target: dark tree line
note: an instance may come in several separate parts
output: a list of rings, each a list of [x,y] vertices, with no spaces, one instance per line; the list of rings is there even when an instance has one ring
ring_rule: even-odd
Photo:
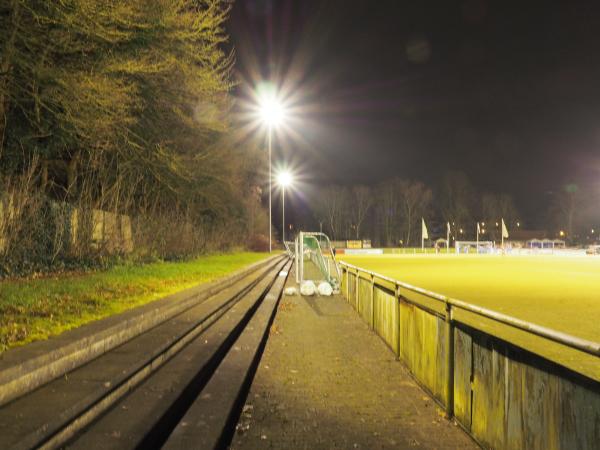
[[[497,241],[501,239],[501,218],[505,221],[509,230],[529,229],[532,235],[540,237],[563,238],[570,244],[587,244],[598,241],[600,232],[600,190],[595,182],[579,185],[574,183],[562,184],[546,198],[540,209],[544,211],[533,225],[524,223],[512,197],[504,193],[483,192],[476,188],[463,172],[449,171],[442,178],[438,186],[429,187],[421,182],[394,178],[372,186],[351,186],[331,185],[319,190],[318,195],[311,202],[316,224],[335,239],[371,239],[375,245],[395,246],[400,245],[411,246],[420,245],[421,234],[420,221],[422,216],[430,226],[430,238],[446,238],[446,223],[451,223],[451,238],[470,240],[475,239],[477,221],[485,232],[480,238]]]
[[[151,217],[154,225],[162,221],[171,232],[178,223],[206,233],[210,230],[220,233],[222,242],[252,231],[256,196],[247,195],[254,185],[252,169],[256,164],[256,155],[252,148],[237,141],[230,123],[231,98],[233,54],[224,53],[223,46],[228,38],[223,28],[231,6],[228,0],[117,0],[106,2],[91,0],[6,0],[0,3],[0,190],[3,198],[27,190],[30,195],[18,197],[20,203],[39,196],[85,209],[97,209],[139,217]],[[4,223],[4,234],[11,232]]]
[[[430,237],[446,237],[446,223],[450,223],[453,237],[466,240],[473,239],[476,221],[487,222],[492,226],[486,228],[487,239],[499,239],[500,228],[494,225],[502,218],[509,224],[515,224],[519,217],[512,197],[506,194],[479,193],[464,173],[458,172],[447,172],[437,187],[431,187],[419,181],[393,178],[372,186],[349,186],[332,185],[321,189],[318,196],[311,202],[314,216],[325,232],[329,233],[334,240],[349,239],[371,239],[374,245],[393,246],[403,245],[410,246],[420,245],[421,235],[421,217],[430,224]]]
[[[554,191],[550,193],[551,197],[551,203],[546,220],[550,227],[561,234],[569,243],[586,243],[597,242],[600,225],[600,189],[596,183],[585,183],[580,185],[575,183],[568,183],[560,186]]]

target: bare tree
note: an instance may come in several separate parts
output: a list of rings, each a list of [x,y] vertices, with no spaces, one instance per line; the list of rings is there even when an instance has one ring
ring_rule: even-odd
[[[519,216],[517,209],[511,196],[507,194],[500,194],[498,197],[498,206],[499,218],[503,218],[506,223],[515,223]]]
[[[576,185],[572,184],[566,186],[559,192],[555,195],[552,207],[552,214],[555,223],[560,229],[565,229],[568,240],[574,240],[574,233],[579,224],[580,212],[583,208],[583,197],[579,189]]]
[[[346,189],[340,186],[330,185],[321,190],[313,203],[313,211],[318,221],[322,220],[327,224],[333,240],[339,239],[344,228],[344,221],[347,211],[347,193]]]
[[[501,230],[497,229],[498,227],[491,225],[499,222],[502,217],[499,205],[499,196],[491,193],[484,193],[481,198],[481,217],[484,223],[488,223],[488,232],[491,239],[495,240]]]
[[[399,238],[398,229],[400,210],[400,201],[402,180],[398,178],[394,178],[380,183],[377,188],[376,196],[378,200],[376,206],[376,212],[377,220],[383,232],[382,241],[384,245],[389,246],[396,245]]]
[[[432,190],[420,182],[410,181],[402,181],[400,185],[400,192],[403,229],[404,229],[404,236],[406,244],[410,245],[413,235],[413,231],[422,217],[428,217],[429,211],[433,196]]]
[[[501,219],[505,220],[506,224],[510,224],[515,223],[518,217],[518,213],[512,197],[507,194],[500,194],[484,193],[481,198],[481,217],[486,225],[485,229],[491,239],[498,239],[501,231],[500,226]]]
[[[452,223],[455,228],[466,227],[468,223],[472,220],[474,209],[474,190],[465,173],[452,171],[446,173],[443,178],[440,191],[440,204],[442,215],[445,221]]]
[[[373,199],[371,189],[367,186],[360,185],[352,187],[351,198],[353,203],[349,208],[352,222],[354,227],[356,240],[361,238],[361,227],[373,203]]]

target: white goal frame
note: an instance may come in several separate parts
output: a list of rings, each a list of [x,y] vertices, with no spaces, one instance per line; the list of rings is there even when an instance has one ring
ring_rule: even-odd
[[[296,271],[296,281],[300,284],[305,281],[304,270],[304,257],[307,253],[317,266],[321,266],[324,278],[327,281],[336,289],[339,285],[341,278],[341,271],[337,263],[329,237],[325,234],[320,232],[302,232],[301,230],[298,234],[294,243],[294,251]],[[314,252],[304,246],[304,242],[306,238],[311,239],[316,244]]]
[[[475,248],[477,254],[482,253],[479,249],[490,249],[491,254],[495,249],[495,245],[494,241],[455,241],[455,249],[457,254],[461,254],[461,248],[468,246],[470,248]]]

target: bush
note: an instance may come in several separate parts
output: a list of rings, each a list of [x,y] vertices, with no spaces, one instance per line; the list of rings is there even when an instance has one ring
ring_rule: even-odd
[[[0,279],[9,277],[26,276],[37,273],[57,272],[108,267],[120,261],[134,261],[179,260],[192,258],[204,253],[229,251],[234,246],[247,246],[257,251],[268,251],[268,239],[260,234],[248,239],[251,234],[244,217],[228,220],[222,217],[198,217],[175,206],[166,211],[158,209],[127,217],[114,211],[104,211],[88,198],[82,198],[71,203],[53,198],[39,188],[36,176],[37,160],[30,167],[22,176],[0,177]]]
[[[254,234],[250,239],[248,245],[249,250],[257,252],[264,252],[269,251],[269,241],[268,237],[262,234]]]

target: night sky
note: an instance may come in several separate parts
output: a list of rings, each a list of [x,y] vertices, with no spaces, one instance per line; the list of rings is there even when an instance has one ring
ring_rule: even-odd
[[[480,190],[512,193],[525,219],[533,223],[540,219],[552,193],[566,183],[588,184],[600,176],[600,2],[553,1],[413,1],[391,0],[352,1],[334,0],[235,0],[229,25],[232,44],[236,49],[236,72],[242,82],[235,94],[244,98],[244,88],[261,79],[273,79],[280,83],[294,105],[293,132],[276,140],[277,159],[283,158],[310,175],[308,183],[315,187],[327,182],[374,184],[391,176],[419,179],[435,187],[446,169],[463,170]]]

